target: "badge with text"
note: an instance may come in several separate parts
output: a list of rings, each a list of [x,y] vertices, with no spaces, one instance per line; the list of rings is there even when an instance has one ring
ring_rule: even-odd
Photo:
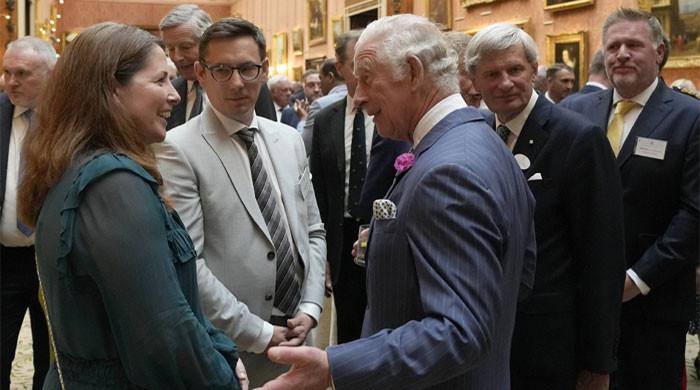
[[[641,137],[637,137],[637,142],[635,147],[634,154],[639,156],[662,160],[665,158],[665,154],[667,145],[667,141],[657,139]]]

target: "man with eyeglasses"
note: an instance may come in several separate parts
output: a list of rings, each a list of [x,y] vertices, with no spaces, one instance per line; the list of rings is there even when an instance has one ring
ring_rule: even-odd
[[[198,256],[198,282],[202,307],[215,326],[222,329],[237,343],[254,387],[285,371],[287,367],[272,363],[263,353],[271,346],[280,345],[296,346],[304,344],[311,329],[317,324],[324,300],[324,276],[326,251],[325,234],[315,199],[302,140],[298,132],[288,126],[257,116],[254,107],[261,87],[265,82],[269,67],[264,36],[259,28],[244,19],[226,18],[211,25],[201,36],[198,59],[194,66],[197,79],[207,94],[209,103],[198,117],[169,132],[164,143],[155,146],[168,197],[184,222],[194,242]]]
[[[184,4],[174,8],[163,17],[159,24],[160,34],[170,59],[174,62],[180,76],[172,81],[174,87],[180,96],[180,103],[174,107],[166,127],[169,130],[182,124],[200,114],[207,100],[196,80],[194,66],[199,54],[199,41],[205,29],[213,23],[211,17],[197,5],[189,4]],[[271,95],[265,84],[261,89],[255,108],[258,115],[271,119],[276,117]]]

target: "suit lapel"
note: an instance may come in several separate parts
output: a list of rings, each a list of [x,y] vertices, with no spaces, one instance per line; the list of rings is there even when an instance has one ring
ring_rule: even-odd
[[[514,146],[513,155],[521,154],[526,156],[532,162],[529,168],[523,171],[526,177],[530,176],[530,171],[535,164],[538,156],[548,139],[549,133],[545,130],[551,114],[552,104],[547,101],[543,95],[539,96],[535,106],[528,117]]]
[[[12,125],[12,118],[14,107],[7,96],[3,94],[0,94],[0,216],[4,200],[8,160],[10,136]]]
[[[250,169],[246,158],[239,153],[219,120],[210,108],[206,108],[201,115],[200,130],[204,139],[221,161],[234,189],[251,217],[268,239],[270,239],[267,227],[255,197],[251,178],[246,174]]]
[[[331,152],[336,156],[336,166],[341,179],[341,183],[345,182],[345,114],[347,106],[347,99],[343,99],[342,104],[335,106],[333,114],[329,128],[330,132],[331,148]]]
[[[672,109],[672,94],[667,93],[667,89],[662,80],[659,80],[657,88],[652,94],[644,107],[626,139],[617,158],[618,166],[622,166],[629,158],[632,154],[638,137],[648,137],[652,135],[658,124],[662,120],[669,114]]]

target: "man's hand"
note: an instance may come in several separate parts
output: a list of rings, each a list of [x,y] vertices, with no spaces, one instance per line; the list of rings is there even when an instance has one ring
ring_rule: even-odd
[[[278,345],[286,341],[288,336],[289,338],[288,332],[289,334],[289,329],[284,327],[278,326],[273,325],[273,334],[271,339],[267,347],[267,349]]]
[[[299,311],[296,316],[288,320],[287,321],[288,330],[287,335],[287,340],[278,344],[281,346],[298,346],[303,344],[309,332],[316,324],[314,319],[307,314]]]
[[[578,374],[576,388],[576,390],[608,390],[610,382],[608,374],[599,374],[595,373],[585,370],[581,370]]]
[[[294,103],[293,107],[295,112],[299,118],[300,120],[304,120],[307,116],[310,103],[309,103],[307,99],[297,99]]]
[[[317,348],[303,346],[298,348],[282,347],[277,347],[271,348],[268,352],[268,356],[272,361],[277,363],[291,365],[291,369],[277,378],[265,384],[260,390],[295,390],[299,389],[312,390],[326,390],[331,384],[331,378],[328,358],[326,352]]]
[[[235,369],[235,372],[240,384],[241,388],[241,390],[248,390],[249,386],[249,380],[247,374],[247,372],[241,359],[240,361],[240,358],[237,362]]]
[[[326,297],[330,297],[333,292],[332,281],[331,269],[330,264],[327,260],[326,262],[325,281],[325,295]]]
[[[627,302],[634,298],[642,292],[639,289],[632,279],[627,275],[625,279],[623,295],[622,302]]]

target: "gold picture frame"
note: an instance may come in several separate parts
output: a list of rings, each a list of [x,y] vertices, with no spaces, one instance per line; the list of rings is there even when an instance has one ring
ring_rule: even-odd
[[[546,37],[547,47],[547,59],[550,64],[559,63],[563,63],[571,67],[574,71],[576,79],[575,85],[577,86],[576,90],[582,86],[587,80],[588,63],[587,54],[587,32],[576,32],[578,33],[557,35],[553,36],[549,35]]]
[[[586,6],[594,4],[594,0],[544,0],[544,9],[548,11],[554,12],[567,10]]]
[[[291,35],[292,50],[294,55],[303,55],[303,31],[301,27],[297,27],[292,30]]]
[[[314,46],[320,44],[325,43],[327,38],[327,0],[307,0],[308,28],[308,32],[309,46]]]
[[[477,5],[488,4],[496,2],[501,0],[460,0],[460,5],[465,8],[466,8]]]
[[[697,16],[698,12],[697,0],[676,0],[672,6],[671,1],[657,0],[653,2],[651,13],[658,18],[663,28],[664,33],[669,40],[671,48],[669,58],[665,68],[683,68],[700,67],[700,32],[700,20]]]
[[[278,32],[273,35],[272,44],[272,56],[271,60],[272,66],[272,74],[287,74],[287,32]]]
[[[343,22],[343,18],[342,16],[338,16],[331,19],[331,29],[333,41],[332,42],[334,45],[337,40],[338,36],[344,32]]]
[[[303,67],[301,66],[297,66],[292,68],[292,77],[294,81],[301,81],[303,73]]]
[[[443,30],[448,30],[452,28],[452,0],[425,0],[425,7],[428,19],[437,25]]]
[[[529,34],[531,34],[530,29],[530,19],[513,20],[504,22],[516,26],[524,31]],[[461,31],[473,37],[475,35],[484,28],[489,25],[482,25],[484,26]]]

